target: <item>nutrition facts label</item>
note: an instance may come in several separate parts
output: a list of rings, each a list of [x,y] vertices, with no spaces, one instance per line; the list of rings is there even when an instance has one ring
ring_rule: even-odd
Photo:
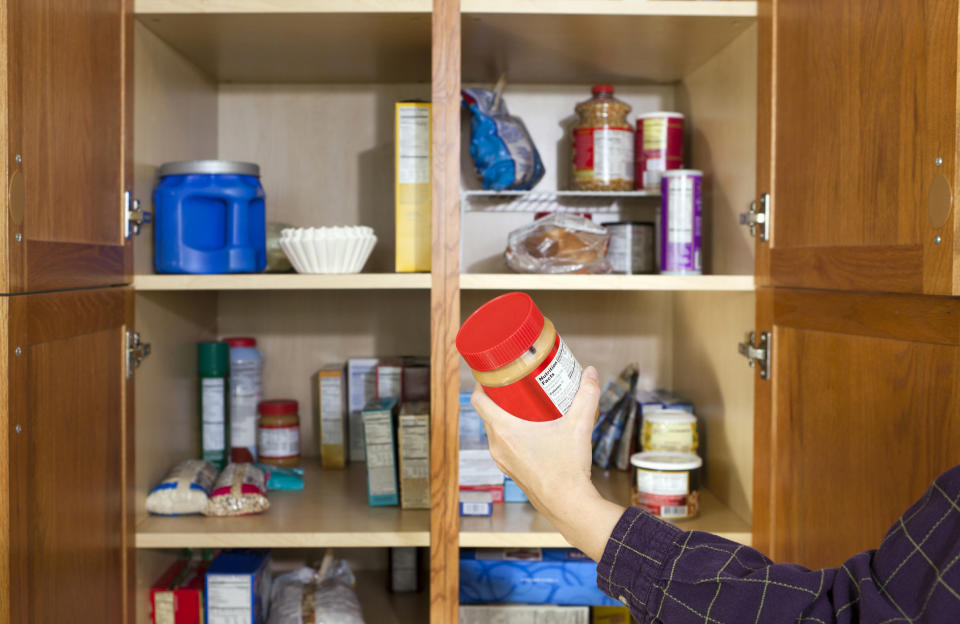
[[[565,415],[571,405],[578,388],[582,372],[582,367],[562,340],[558,338],[559,345],[555,356],[547,366],[535,379],[556,407],[560,413]]]
[[[251,594],[252,596],[251,577],[243,575],[214,575],[207,578],[207,589],[208,611],[209,617],[208,624],[252,624]]]

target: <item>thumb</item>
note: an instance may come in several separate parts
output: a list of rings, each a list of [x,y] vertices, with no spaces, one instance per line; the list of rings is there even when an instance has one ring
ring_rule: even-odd
[[[588,366],[582,373],[579,387],[567,415],[577,421],[588,421],[592,428],[595,419],[601,392],[599,385],[598,374],[594,367]]]

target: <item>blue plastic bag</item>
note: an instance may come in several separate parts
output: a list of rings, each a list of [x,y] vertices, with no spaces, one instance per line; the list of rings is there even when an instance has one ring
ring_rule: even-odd
[[[463,107],[471,112],[471,130],[470,153],[484,189],[491,190],[530,190],[539,182],[545,172],[541,158],[522,120],[510,115],[502,98],[498,99],[493,91],[481,89],[465,89],[461,91]]]

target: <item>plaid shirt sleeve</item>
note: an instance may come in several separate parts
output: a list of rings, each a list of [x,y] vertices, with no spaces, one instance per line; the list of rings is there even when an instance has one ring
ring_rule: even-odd
[[[911,507],[889,531],[878,549],[858,554],[836,569],[810,570],[791,564],[774,564],[756,550],[707,533],[683,531],[636,508],[628,508],[614,528],[597,569],[598,586],[607,594],[626,603],[639,623],[685,624],[796,623],[802,624],[927,622],[960,623],[960,465],[941,475],[921,499]]]

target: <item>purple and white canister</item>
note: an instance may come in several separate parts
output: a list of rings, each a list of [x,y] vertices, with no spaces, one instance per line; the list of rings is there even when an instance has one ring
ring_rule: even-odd
[[[702,274],[701,249],[702,197],[701,192],[703,171],[695,170],[677,169],[664,171],[661,183],[661,208],[660,273],[665,274]]]

